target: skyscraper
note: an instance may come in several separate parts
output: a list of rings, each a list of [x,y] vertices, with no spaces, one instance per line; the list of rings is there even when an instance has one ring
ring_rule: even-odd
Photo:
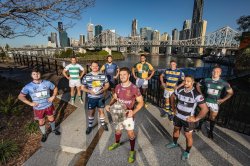
[[[54,43],[57,48],[58,46],[57,33],[53,32],[51,34],[51,43]]]
[[[183,30],[187,29],[191,29],[191,20],[185,20],[183,24]]]
[[[131,36],[134,37],[132,36],[137,36],[137,20],[135,19],[132,20],[132,25]]]
[[[100,25],[96,25],[95,28],[95,37],[101,34],[103,29],[104,28]]]
[[[87,25],[87,41],[89,42],[93,41],[94,37],[94,24],[90,23]]]
[[[85,36],[82,34],[80,34],[80,38],[79,43],[80,47],[81,45],[82,47],[85,42]]]
[[[176,28],[172,30],[172,43],[173,45],[177,45],[177,43],[179,39],[179,32]],[[174,46],[173,48],[172,46],[172,51],[175,53],[177,53],[178,49],[177,51],[178,48]]]
[[[59,34],[60,46],[63,47],[68,47],[70,44],[67,33],[64,29],[63,27],[63,23],[62,22],[58,22],[58,28]]]
[[[200,36],[198,36],[199,30],[199,24],[202,20],[203,9],[204,1],[205,0],[194,0],[194,4],[193,13],[192,19],[191,34],[191,38],[195,38]]]
[[[172,40],[176,41],[179,40],[179,35],[178,28],[177,30],[176,28],[172,30]]]
[[[154,30],[152,36],[152,44],[155,45],[159,45],[160,43],[160,32],[158,30]],[[157,47],[152,47],[151,52],[151,54],[159,54],[159,46]]]
[[[140,31],[141,38],[145,40],[152,40],[152,36],[153,30],[151,27],[143,27],[145,28],[141,28]]]

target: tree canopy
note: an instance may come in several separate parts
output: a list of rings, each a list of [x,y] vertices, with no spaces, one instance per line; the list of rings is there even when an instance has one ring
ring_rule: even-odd
[[[69,18],[69,20],[80,19],[82,14],[86,8],[94,6],[95,0],[0,0],[0,38],[12,38],[20,36],[27,36],[32,37],[38,34],[46,34],[46,27],[50,26],[56,29],[58,28],[53,25],[54,23],[60,21],[64,18]],[[72,22],[67,23],[71,24]]]
[[[239,26],[238,30],[245,32],[246,31],[250,31],[250,15],[246,16],[241,16],[238,20],[237,18],[237,23]]]

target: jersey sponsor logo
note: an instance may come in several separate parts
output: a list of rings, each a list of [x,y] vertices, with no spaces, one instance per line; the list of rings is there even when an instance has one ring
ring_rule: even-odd
[[[92,87],[100,87],[101,85],[101,81],[92,81]]]
[[[214,95],[218,95],[219,91],[220,90],[212,89],[209,88],[207,91],[208,94]]]

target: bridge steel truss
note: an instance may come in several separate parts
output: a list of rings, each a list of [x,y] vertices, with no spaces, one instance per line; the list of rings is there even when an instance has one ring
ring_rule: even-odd
[[[162,41],[144,40],[139,37],[135,38],[129,38],[123,37],[111,31],[105,31],[105,33],[102,33],[97,36],[91,41],[86,42],[84,46],[83,45],[84,48],[93,47],[127,47],[136,47],[140,46],[151,47],[164,47],[169,46],[182,47],[186,47],[201,48],[199,47],[208,48],[221,48],[238,49],[239,45],[239,41],[236,40],[236,37],[240,35],[240,33],[227,26],[220,29],[205,36],[200,37],[191,39],[183,40]],[[107,36],[111,37],[109,38],[111,39],[107,39]],[[105,34],[106,38],[103,38]]]

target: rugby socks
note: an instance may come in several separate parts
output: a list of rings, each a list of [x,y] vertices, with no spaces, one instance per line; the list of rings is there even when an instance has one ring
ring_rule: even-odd
[[[211,120],[210,121],[210,132],[213,132],[215,124],[215,121]]]
[[[98,118],[100,119],[101,126],[102,125],[106,124],[105,123],[105,118],[103,117]]]
[[[79,100],[82,100],[81,96],[78,96]]]
[[[46,134],[45,123],[44,125],[40,125],[39,127],[43,135]]]
[[[186,150],[184,150],[188,153],[190,153],[190,151],[192,147],[193,146],[190,147],[186,146]]]
[[[71,101],[74,101],[74,96],[71,96]]]
[[[131,151],[134,151],[135,143],[135,136],[132,140],[131,138],[130,141]]]
[[[54,121],[50,121],[50,125],[53,132],[55,129],[55,119]]]
[[[173,140],[174,144],[177,144],[178,137],[173,137]]]
[[[170,111],[170,103],[168,102],[169,103],[165,102],[165,111],[168,112]]]
[[[88,122],[89,120],[88,127],[93,127],[94,117],[88,117]]]
[[[122,133],[115,133],[115,139],[116,143],[119,143],[120,142],[121,134]]]

